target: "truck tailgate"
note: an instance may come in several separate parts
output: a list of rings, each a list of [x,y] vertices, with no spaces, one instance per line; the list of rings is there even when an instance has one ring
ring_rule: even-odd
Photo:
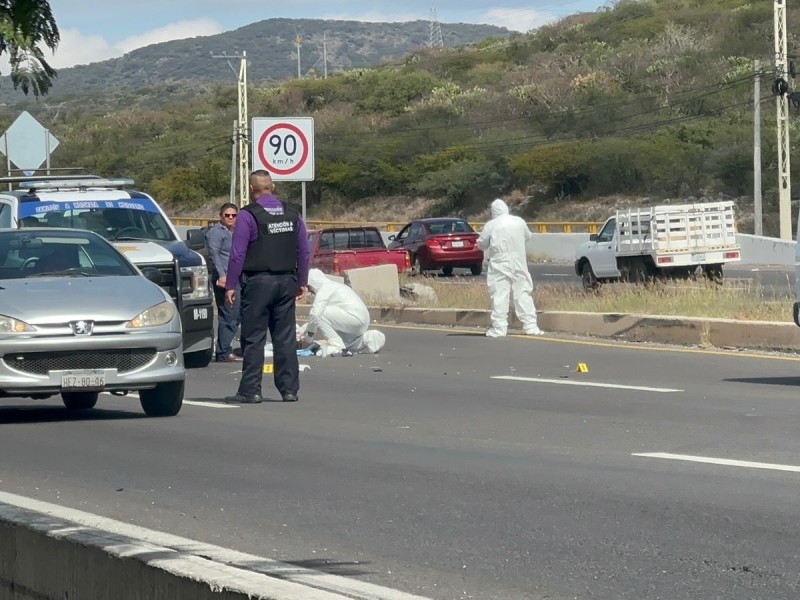
[[[405,272],[408,268],[408,256],[406,251],[401,249],[389,250],[377,248],[373,249],[368,248],[355,250],[337,250],[321,253],[312,260],[312,265],[330,273],[339,274],[348,269],[389,264],[397,265],[398,272]]]

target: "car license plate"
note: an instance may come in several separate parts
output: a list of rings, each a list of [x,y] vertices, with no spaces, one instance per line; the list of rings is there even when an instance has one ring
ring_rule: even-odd
[[[693,253],[691,257],[692,261],[695,262],[705,261],[706,257],[705,253]]]
[[[105,373],[101,370],[78,370],[76,371],[69,371],[62,373],[61,380],[61,389],[80,390],[102,389],[106,386]]]
[[[465,242],[461,240],[457,240],[452,242],[452,247],[456,247],[461,248],[459,247],[464,247],[465,243]]]

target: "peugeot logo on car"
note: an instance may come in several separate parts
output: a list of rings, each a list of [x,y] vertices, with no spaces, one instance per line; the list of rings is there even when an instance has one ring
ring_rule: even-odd
[[[71,327],[73,331],[74,335],[92,335],[93,331],[94,323],[93,321],[87,321],[81,320],[79,321],[75,321],[70,323]]]

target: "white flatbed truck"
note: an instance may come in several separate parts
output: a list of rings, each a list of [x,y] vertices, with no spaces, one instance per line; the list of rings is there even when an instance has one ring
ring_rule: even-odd
[[[599,233],[590,235],[590,241],[579,246],[576,252],[575,271],[581,278],[585,290],[596,289],[600,283],[610,281],[625,281],[635,283],[643,283],[656,278],[689,278],[700,270],[709,279],[721,283],[723,278],[723,264],[741,261],[741,248],[737,241],[734,206],[732,200],[678,205],[666,205],[620,210],[606,221]]]

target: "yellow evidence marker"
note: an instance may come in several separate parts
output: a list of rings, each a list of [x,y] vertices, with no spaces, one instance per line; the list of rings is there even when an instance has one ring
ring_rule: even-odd
[[[263,367],[263,373],[273,373],[273,364],[271,363],[265,363]]]
[[[584,373],[588,373],[589,372],[588,365],[585,363],[578,363],[576,370],[578,372]]]

